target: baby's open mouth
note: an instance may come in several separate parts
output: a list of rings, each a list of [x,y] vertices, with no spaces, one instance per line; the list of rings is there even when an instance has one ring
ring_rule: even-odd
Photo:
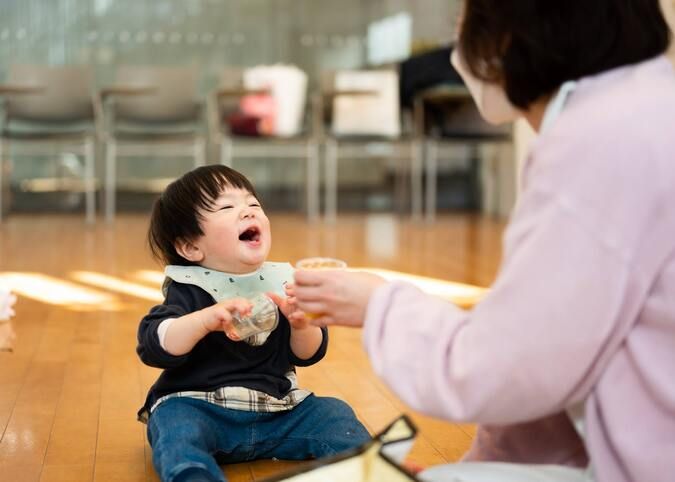
[[[256,242],[260,240],[260,229],[254,226],[247,229],[239,235],[239,240],[247,242]]]

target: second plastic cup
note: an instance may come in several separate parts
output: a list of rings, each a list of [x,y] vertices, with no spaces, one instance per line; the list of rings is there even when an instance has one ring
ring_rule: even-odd
[[[324,257],[312,257],[308,258],[304,258],[296,262],[295,267],[300,270],[343,270],[347,268],[347,263],[340,259]],[[320,317],[321,313],[305,313],[305,316],[310,319],[315,319]]]

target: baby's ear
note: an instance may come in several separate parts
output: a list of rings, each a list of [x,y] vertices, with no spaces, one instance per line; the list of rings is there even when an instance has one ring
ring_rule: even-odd
[[[204,254],[199,247],[190,241],[180,239],[175,242],[174,247],[179,255],[189,261],[198,263],[203,260]]]

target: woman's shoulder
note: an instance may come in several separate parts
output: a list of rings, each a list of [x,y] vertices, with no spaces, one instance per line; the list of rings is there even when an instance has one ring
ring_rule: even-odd
[[[672,121],[675,110],[675,71],[671,63],[663,56],[646,62],[624,67],[581,80],[558,119],[534,144],[526,175],[545,179],[555,184],[568,180],[586,176],[607,176],[606,180],[632,182],[640,180],[649,183],[659,183],[658,177],[675,182],[675,163],[670,162],[675,148],[675,137],[672,130]]]
[[[578,86],[562,116],[558,127],[559,137],[573,132],[577,136],[589,139],[593,144],[607,148],[621,149],[627,143],[645,141],[673,142],[672,129],[672,120],[675,109],[675,70],[672,64],[666,57],[660,57],[636,64],[626,66],[580,80]]]
[[[609,240],[623,240],[623,244],[629,244],[654,228],[653,220],[668,212],[663,221],[675,229],[675,164],[671,161],[675,148],[675,136],[672,130],[672,120],[675,110],[675,73],[669,61],[661,58],[620,69],[582,81],[558,119],[536,142],[525,165],[522,175],[521,213],[541,211],[541,206],[551,206],[570,214],[594,232],[602,231],[601,236]]]

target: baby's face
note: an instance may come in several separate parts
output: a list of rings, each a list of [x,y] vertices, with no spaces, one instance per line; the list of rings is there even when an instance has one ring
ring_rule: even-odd
[[[271,245],[271,234],[269,221],[256,198],[246,190],[235,188],[227,188],[215,201],[212,211],[202,211],[203,219],[200,224],[204,233],[194,244],[198,246],[204,255],[203,259],[199,262],[201,266],[224,272],[242,274],[257,270],[267,258]]]

